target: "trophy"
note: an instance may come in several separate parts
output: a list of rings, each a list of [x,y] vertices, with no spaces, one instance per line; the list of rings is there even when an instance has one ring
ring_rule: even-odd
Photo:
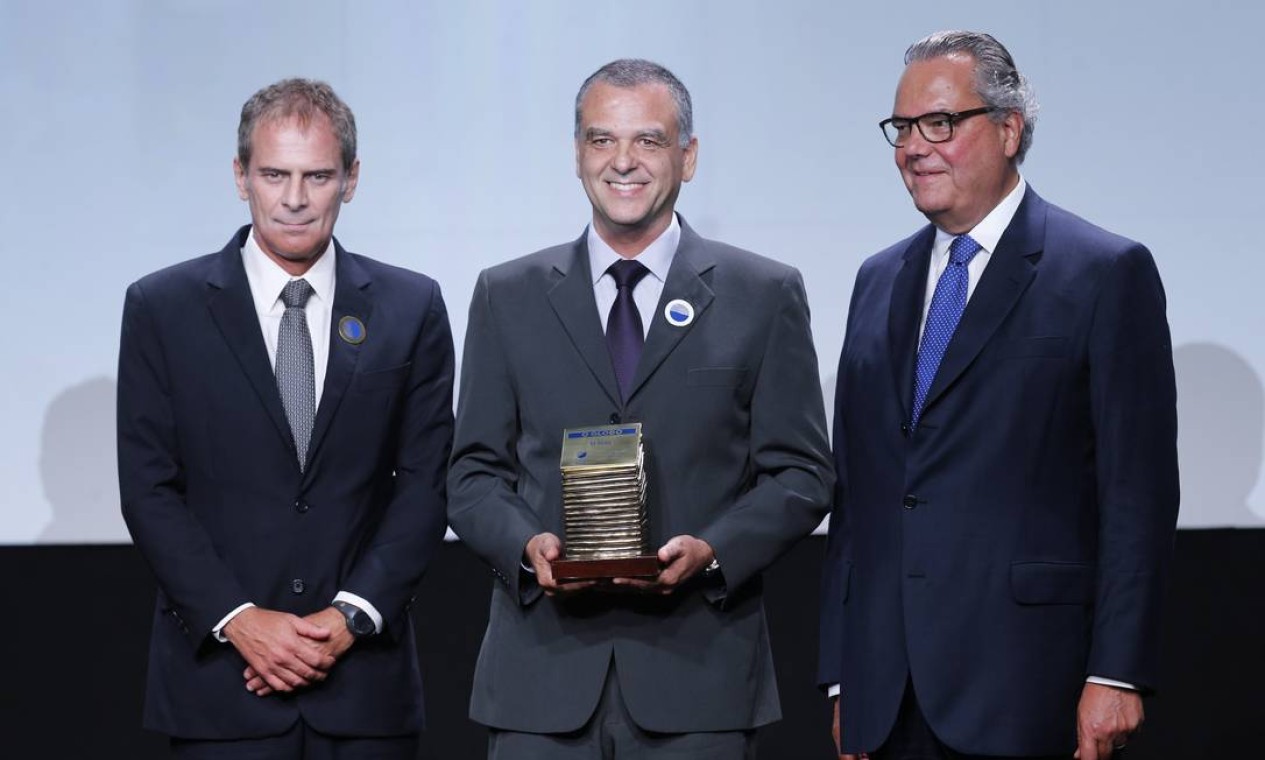
[[[649,547],[646,510],[647,479],[644,467],[641,422],[603,426],[565,429],[563,435],[561,461],[563,506],[565,533],[564,556],[551,564],[556,581],[590,580],[623,577],[656,577],[659,572],[659,560]]]

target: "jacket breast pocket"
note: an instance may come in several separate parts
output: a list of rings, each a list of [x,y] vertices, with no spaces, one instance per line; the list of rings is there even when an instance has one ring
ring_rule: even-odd
[[[352,387],[358,391],[391,390],[398,390],[403,384],[411,368],[411,362],[390,368],[360,372],[355,375],[352,382]]]
[[[747,368],[715,367],[690,369],[687,374],[687,386],[696,387],[737,387],[745,380],[747,373]]]
[[[1007,359],[1014,358],[1059,358],[1067,356],[1069,350],[1068,345],[1068,338],[1063,336],[1043,336],[1022,338],[1006,342],[999,348],[999,357]]]
[[[1089,563],[1063,562],[1018,562],[1011,565],[1010,577],[1012,596],[1018,603],[1035,605],[1046,604],[1087,605],[1092,603],[1094,599],[1096,566]]]

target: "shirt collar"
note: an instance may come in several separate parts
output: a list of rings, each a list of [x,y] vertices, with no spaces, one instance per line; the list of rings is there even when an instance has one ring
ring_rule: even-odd
[[[252,229],[242,250],[243,262],[257,312],[266,314],[279,306],[282,290],[291,280],[300,278],[293,277],[266,255],[259,246]],[[331,303],[335,284],[335,262],[336,250],[332,238],[325,251],[302,277],[313,288],[313,297]]]
[[[990,253],[994,252],[1001,237],[1012,220],[1023,198],[1026,188],[1026,180],[1021,175],[1016,185],[986,217],[967,233],[978,243],[983,250]],[[956,236],[937,227],[934,246],[935,250],[947,253],[949,244]]]
[[[644,265],[656,279],[664,283],[679,244],[681,229],[677,216],[674,211],[667,229],[636,256],[636,260]],[[587,231],[587,243],[592,280],[595,285],[601,278],[612,264],[624,258],[612,249],[596,232],[591,223]]]

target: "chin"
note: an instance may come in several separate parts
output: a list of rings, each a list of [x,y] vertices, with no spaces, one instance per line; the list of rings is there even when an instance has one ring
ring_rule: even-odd
[[[288,241],[292,243],[284,247],[274,246],[269,247],[276,257],[280,258],[286,261],[297,262],[301,262],[309,260],[314,255],[310,246],[301,246],[297,247],[293,245],[293,241]]]
[[[914,203],[916,209],[925,215],[932,215],[944,213],[950,210],[950,205],[937,198],[928,197],[928,194],[911,193]]]

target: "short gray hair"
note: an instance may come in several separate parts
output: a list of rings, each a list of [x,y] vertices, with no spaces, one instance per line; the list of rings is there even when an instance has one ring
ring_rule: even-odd
[[[940,31],[926,37],[910,46],[905,53],[905,64],[958,54],[970,55],[975,61],[975,91],[988,107],[999,109],[989,116],[995,121],[1001,121],[1007,112],[1018,112],[1025,121],[1015,159],[1016,164],[1022,163],[1032,143],[1039,107],[1033,90],[1026,77],[1019,72],[1010,53],[1000,42],[987,33],[966,31]]]
[[[577,140],[581,137],[582,101],[594,83],[603,82],[619,88],[630,88],[651,84],[661,84],[667,88],[676,106],[680,148],[687,148],[693,136],[692,99],[684,84],[666,67],[644,59],[619,59],[604,65],[586,79],[579,89],[575,101],[575,118],[574,135]]]
[[[238,160],[243,168],[248,168],[252,150],[251,142],[254,129],[261,122],[296,118],[305,129],[319,113],[329,119],[339,143],[343,170],[349,172],[356,159],[357,135],[354,117],[350,109],[325,82],[290,77],[257,91],[243,106],[238,131]]]

